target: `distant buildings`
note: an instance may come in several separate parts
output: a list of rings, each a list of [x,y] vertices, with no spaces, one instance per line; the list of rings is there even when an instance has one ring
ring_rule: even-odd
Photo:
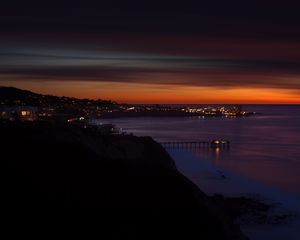
[[[225,106],[209,107],[211,106],[204,107],[198,106],[200,107],[190,107],[182,108],[181,111],[188,113],[197,115],[202,116],[218,116],[233,117],[237,117],[251,115],[255,113],[251,112],[248,112],[242,111],[242,106],[240,105],[227,105],[229,106]]]
[[[38,109],[37,107],[29,106],[1,106],[0,109],[0,119],[10,120],[33,121],[37,119],[38,115],[37,116]]]

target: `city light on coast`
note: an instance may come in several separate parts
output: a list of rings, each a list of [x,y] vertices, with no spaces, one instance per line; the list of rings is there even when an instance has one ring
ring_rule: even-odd
[[[96,238],[141,240],[170,239],[194,240],[198,239],[221,240],[300,240],[300,0],[235,0],[225,1],[177,0],[167,1],[129,0],[98,1],[34,0],[3,0],[0,6],[0,126],[1,172],[2,181],[1,194],[4,236],[19,233],[24,237],[28,231],[33,234],[45,226],[51,229],[41,234],[41,238],[49,232],[67,233],[71,239],[81,229],[87,239],[92,235]],[[91,209],[97,219],[69,213],[61,219],[60,214],[45,214],[34,219],[34,213],[45,208],[56,213],[57,209],[72,209],[76,214],[83,209]],[[29,210],[33,220],[24,220],[23,212]]]

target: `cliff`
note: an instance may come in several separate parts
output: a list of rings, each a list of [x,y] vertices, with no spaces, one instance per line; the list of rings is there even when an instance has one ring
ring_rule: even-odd
[[[4,203],[7,209],[46,208],[77,208],[110,209],[115,221],[106,223],[111,229],[112,238],[124,238],[130,236],[130,239],[150,239],[163,237],[167,239],[193,239],[197,236],[201,239],[245,239],[237,227],[233,225],[230,219],[220,212],[203,192],[177,171],[174,162],[163,148],[149,137],[119,136],[100,136],[93,131],[56,123],[1,123],[0,129],[1,135],[1,155],[1,173],[5,180],[3,189]],[[120,230],[122,234],[118,236]]]

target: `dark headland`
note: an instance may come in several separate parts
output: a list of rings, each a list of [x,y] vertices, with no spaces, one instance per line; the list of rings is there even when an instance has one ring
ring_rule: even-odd
[[[5,209],[9,212],[14,211],[45,209],[67,209],[71,210],[86,209],[92,210],[96,218],[105,216],[114,220],[106,222],[105,226],[101,225],[101,231],[108,228],[113,239],[152,239],[156,238],[175,239],[194,239],[195,235],[198,239],[245,239],[238,226],[234,225],[232,216],[215,204],[215,200],[208,197],[190,181],[178,172],[174,162],[162,146],[149,137],[140,137],[124,134],[110,134],[88,124],[88,119],[109,116],[165,115],[170,116],[180,114],[184,117],[202,114],[198,109],[186,109],[188,112],[159,105],[151,106],[135,106],[120,104],[107,100],[99,100],[79,99],[38,94],[28,91],[14,88],[0,87],[1,173],[4,179],[4,187],[2,191]],[[240,109],[222,109],[223,113],[230,114]],[[207,108],[205,114],[209,115],[215,113],[213,108]],[[104,216],[104,211],[110,213]]]
[[[2,121],[0,125],[1,139],[1,174],[4,180],[4,187],[2,191],[2,203],[6,210],[49,208],[53,209],[62,208],[88,208],[111,211],[115,220],[111,223],[106,223],[111,228],[112,239],[152,239],[156,238],[175,239],[246,239],[240,232],[239,227],[233,224],[232,220],[214,206],[213,202],[200,190],[184,176],[178,172],[173,161],[164,149],[149,137],[138,137],[127,135],[100,135],[92,129],[86,129],[76,125],[69,125],[63,122],[46,121],[24,122],[18,122]]]

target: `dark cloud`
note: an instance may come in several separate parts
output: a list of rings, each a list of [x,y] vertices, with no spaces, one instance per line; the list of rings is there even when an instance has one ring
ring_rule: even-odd
[[[221,36],[284,39],[299,38],[299,31],[300,17],[299,13],[300,5],[297,1],[288,0],[284,1],[275,0],[271,1],[267,0],[221,1],[162,1],[158,2],[152,1],[95,1],[91,2],[81,1],[15,1],[11,0],[1,4],[0,13],[1,19],[0,24],[2,31],[10,33],[20,33],[25,34],[29,32],[40,33],[64,34],[74,32],[84,34],[122,33],[127,34],[135,33],[146,34],[191,34],[210,37]]]
[[[121,82],[126,83],[130,82],[137,83],[160,84],[172,85],[195,86],[204,86],[220,88],[229,87],[229,88],[242,87],[260,87],[271,88],[300,89],[299,71],[297,74],[291,74],[291,66],[295,72],[294,66],[285,65],[290,69],[288,71],[282,67],[285,64],[277,63],[268,63],[263,67],[270,66],[272,70],[277,65],[281,65],[281,70],[273,71],[269,71],[261,66],[248,64],[244,63],[243,67],[237,68],[214,67],[214,69],[204,68],[164,68],[128,67],[79,66],[49,66],[45,66],[36,68],[32,67],[19,67],[0,69],[0,75],[21,81],[28,80],[49,81],[81,81],[112,82]],[[287,72],[285,75],[282,71],[283,69]]]
[[[22,81],[37,80],[41,81],[46,80],[67,81],[71,80],[90,81],[135,82],[145,83],[174,84],[193,86],[235,87],[253,86],[258,87],[287,88],[300,89],[300,4],[296,1],[255,1],[163,1],[159,3],[147,1],[95,1],[91,2],[75,1],[10,1],[3,2],[0,9],[0,27],[1,31],[0,48],[0,80],[13,79]]]

